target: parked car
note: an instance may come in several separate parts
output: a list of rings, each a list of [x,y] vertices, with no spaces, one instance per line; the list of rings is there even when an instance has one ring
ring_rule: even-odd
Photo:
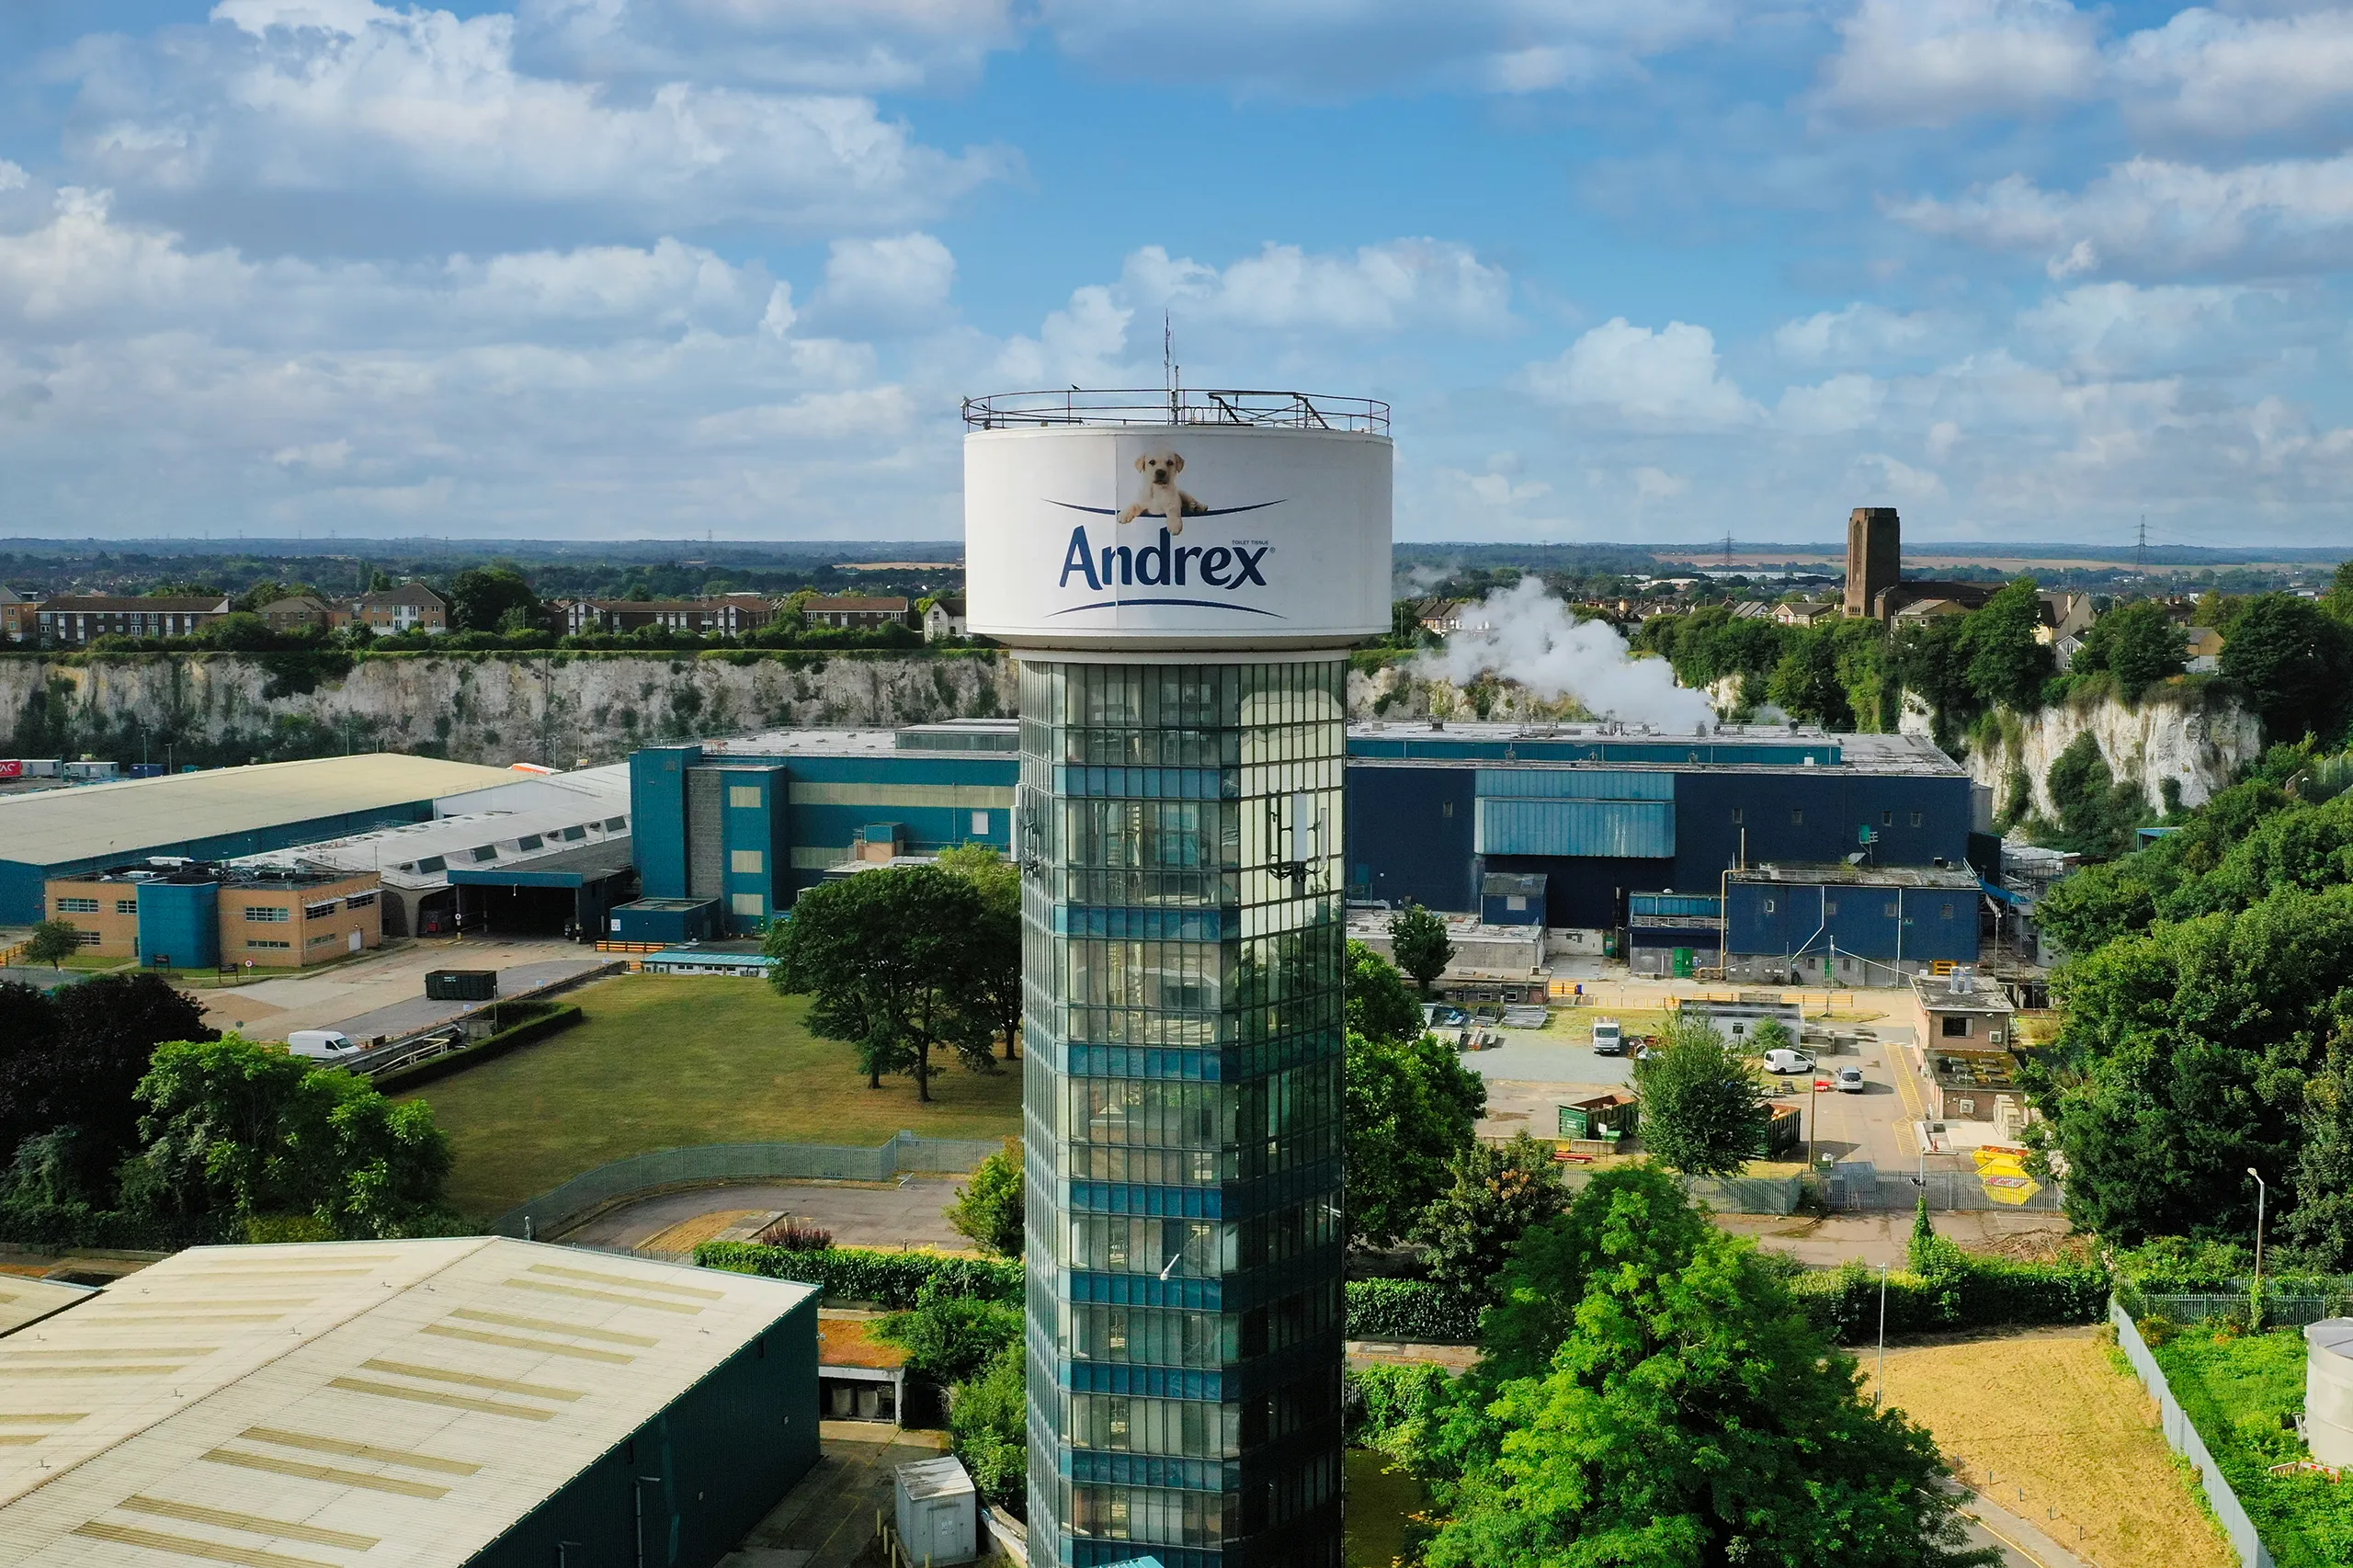
[[[1845,1065],[1838,1068],[1836,1075],[1835,1087],[1839,1093],[1866,1093],[1866,1083],[1861,1069],[1853,1065]]]
[[[1816,1065],[1814,1059],[1803,1051],[1792,1049],[1779,1048],[1766,1051],[1764,1060],[1767,1070],[1776,1074],[1788,1075],[1813,1071]]]
[[[292,1055],[314,1060],[330,1061],[345,1060],[364,1049],[361,1043],[338,1030],[327,1029],[294,1030],[288,1038],[288,1049]]]
[[[1611,1017],[1596,1019],[1592,1031],[1592,1047],[1597,1055],[1616,1056],[1623,1054],[1626,1046],[1620,1021]]]

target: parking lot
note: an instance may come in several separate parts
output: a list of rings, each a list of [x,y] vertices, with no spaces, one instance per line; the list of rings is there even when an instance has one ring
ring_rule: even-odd
[[[295,973],[226,989],[193,993],[202,1001],[208,1024],[256,1039],[280,1041],[296,1029],[335,1028],[358,1039],[411,1032],[461,1015],[471,1004],[427,1001],[424,995],[424,975],[439,969],[493,969],[500,971],[500,994],[508,995],[612,961],[590,948],[555,938],[486,939],[416,938],[314,974]]]

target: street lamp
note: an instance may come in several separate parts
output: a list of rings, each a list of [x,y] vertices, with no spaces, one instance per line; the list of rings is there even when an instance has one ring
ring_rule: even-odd
[[[2258,1206],[2256,1233],[2255,1262],[2255,1290],[2259,1298],[2262,1258],[2264,1221],[2268,1187],[2255,1167],[2247,1167],[2247,1174],[2256,1181],[2258,1188]]]

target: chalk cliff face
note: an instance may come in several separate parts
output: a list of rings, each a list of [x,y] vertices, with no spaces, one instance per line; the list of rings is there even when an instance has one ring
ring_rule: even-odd
[[[138,656],[74,662],[0,658],[0,756],[79,756],[206,764],[376,750],[424,752],[487,764],[529,760],[562,767],[616,761],[647,743],[799,725],[884,726],[1014,711],[1013,665],[1001,657],[719,659],[559,654],[535,657],[439,655],[363,658],[340,674],[299,656]]]
[[[2003,800],[2012,772],[2022,769],[2029,784],[2035,811],[2049,819],[2058,815],[2047,782],[2051,765],[2083,734],[2091,733],[2113,778],[2138,779],[2153,809],[2165,810],[2164,782],[2175,780],[2182,805],[2197,807],[2228,784],[2238,767],[2262,755],[2261,721],[2233,697],[2193,690],[2151,692],[2135,707],[2112,699],[2052,708],[2020,720],[2004,719],[2001,737],[1972,749],[1963,761],[1975,780],[1993,787]],[[1900,727],[1908,733],[1929,733],[1932,716],[1917,698],[1906,692]]]

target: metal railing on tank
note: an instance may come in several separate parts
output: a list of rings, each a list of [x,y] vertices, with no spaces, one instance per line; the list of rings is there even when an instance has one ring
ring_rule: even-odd
[[[970,427],[989,429],[1071,425],[1217,425],[1387,434],[1390,424],[1390,404],[1367,398],[1261,390],[1147,389],[1072,390],[1010,392],[962,400],[962,417]]]

